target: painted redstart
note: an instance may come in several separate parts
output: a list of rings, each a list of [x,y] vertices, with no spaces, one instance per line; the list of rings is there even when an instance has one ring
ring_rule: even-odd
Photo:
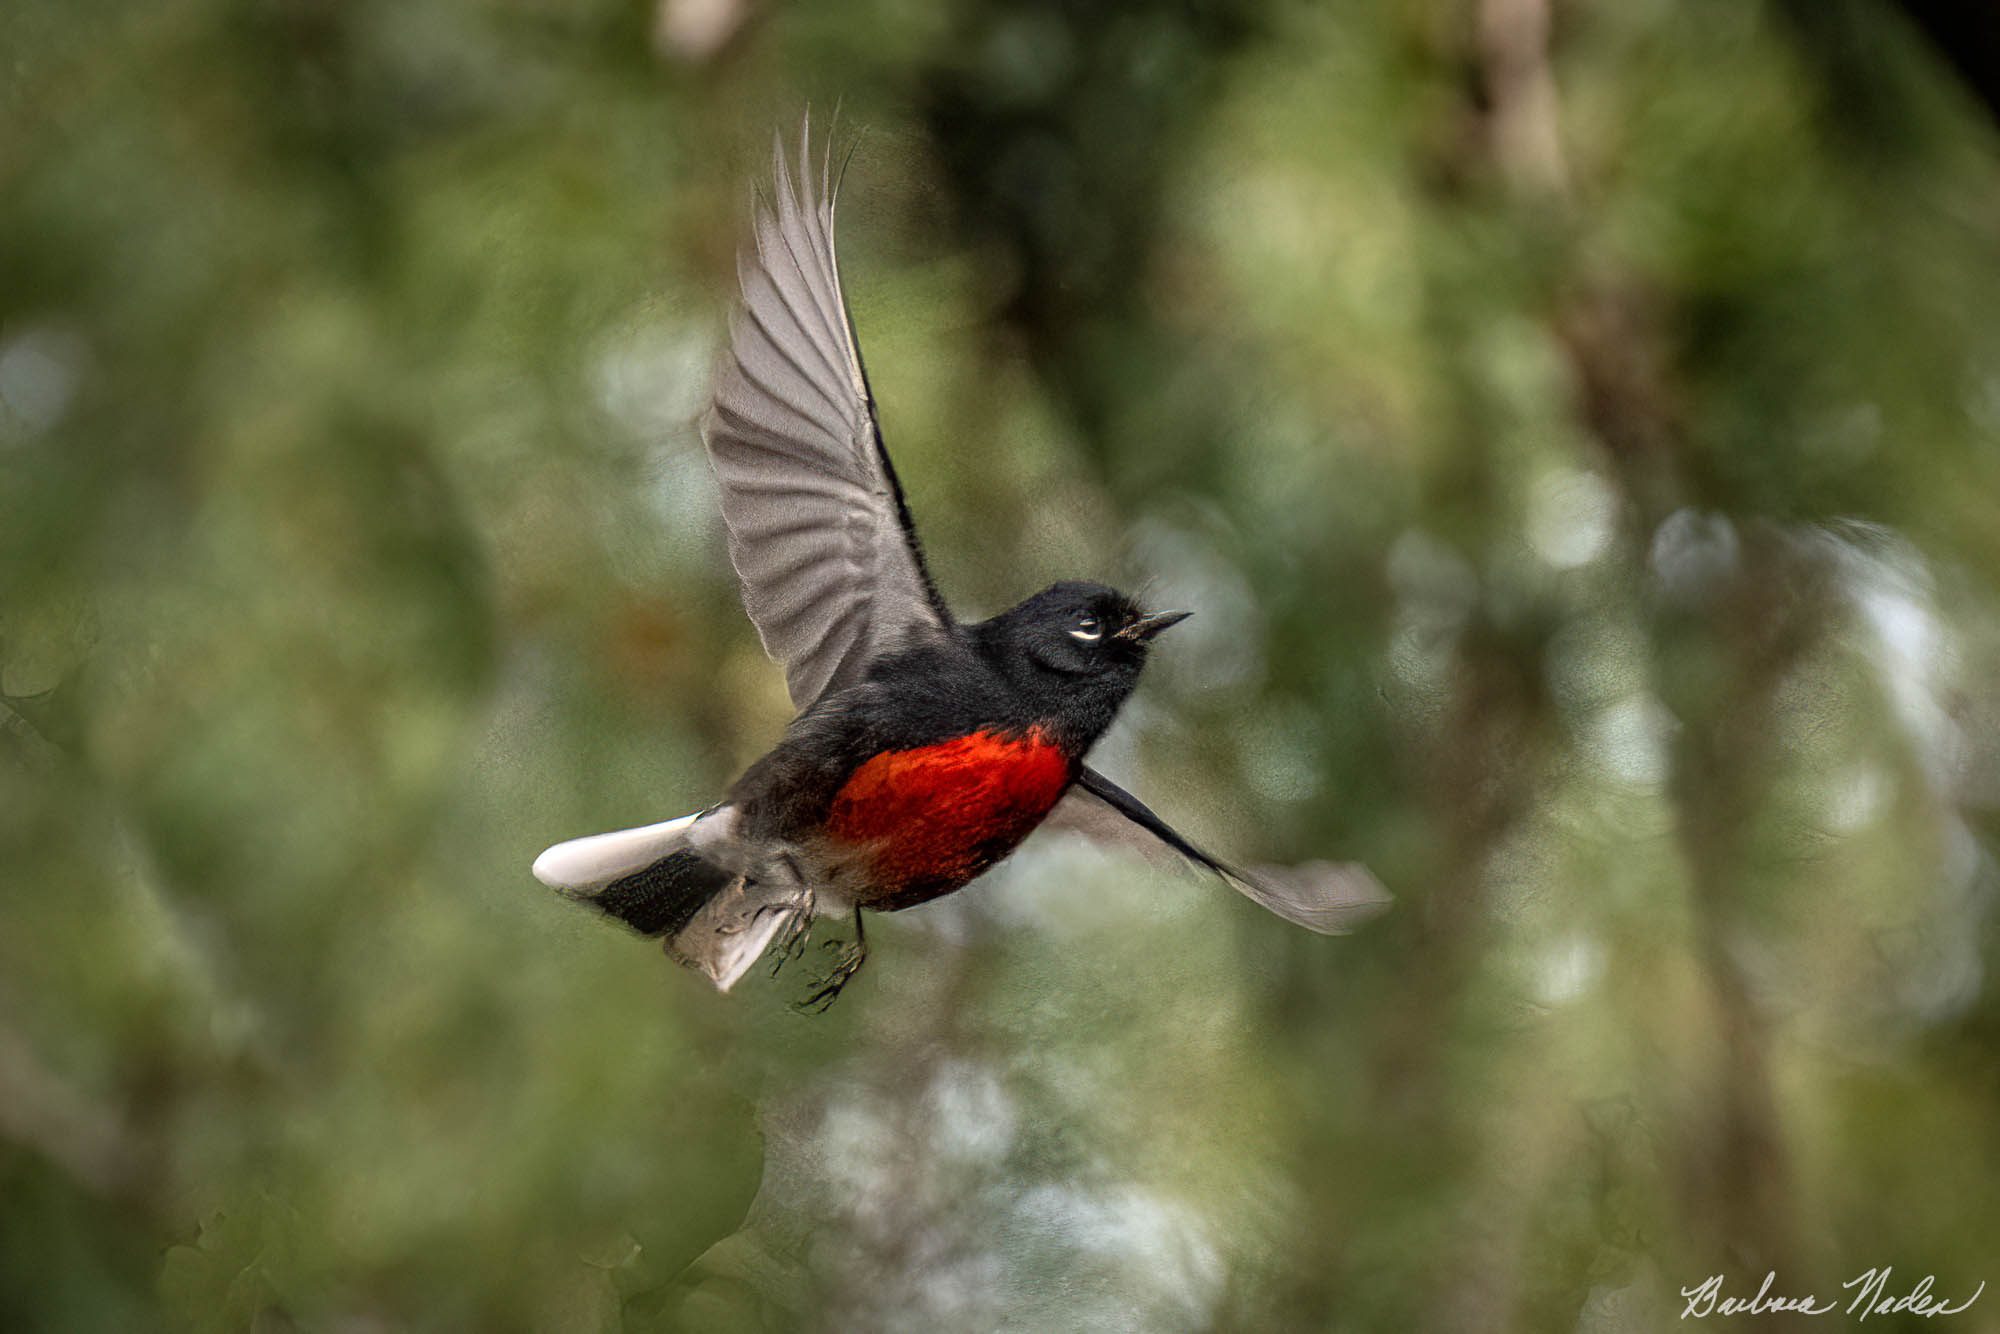
[[[651,936],[726,992],[768,949],[797,954],[817,913],[853,910],[856,934],[809,1005],[830,1003],[867,957],[860,912],[908,908],[961,888],[1046,825],[1173,856],[1207,869],[1278,915],[1319,932],[1342,931],[1388,901],[1376,880],[1356,864],[1241,870],[1207,854],[1083,760],[1135,688],[1153,639],[1190,613],[1145,611],[1127,596],[1095,582],[1060,582],[982,623],[956,621],[933,584],[887,452],[842,290],[833,241],[835,194],[829,151],[812,182],[809,123],[802,132],[797,185],[781,145],[774,146],[775,199],[755,208],[754,249],[738,262],[742,299],[703,430],[746,608],[769,654],[783,665],[797,714],[776,747],[744,771],[718,805],[674,821],[557,844],[534,862],[537,878]]]

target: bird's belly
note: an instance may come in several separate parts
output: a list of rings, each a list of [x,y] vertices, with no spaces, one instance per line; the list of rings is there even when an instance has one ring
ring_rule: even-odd
[[[1050,812],[1074,776],[1068,756],[1036,728],[1019,735],[984,731],[931,746],[876,754],[858,768],[834,797],[825,826],[829,839],[872,889],[859,900],[866,906],[889,909],[910,906],[958,888],[1011,852]]]

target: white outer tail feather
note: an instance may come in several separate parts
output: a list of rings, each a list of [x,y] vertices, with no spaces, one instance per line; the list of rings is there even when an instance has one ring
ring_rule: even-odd
[[[574,897],[590,897],[610,883],[641,870],[678,849],[685,840],[687,829],[704,813],[699,812],[660,823],[569,840],[546,849],[533,862],[532,872],[543,884]]]

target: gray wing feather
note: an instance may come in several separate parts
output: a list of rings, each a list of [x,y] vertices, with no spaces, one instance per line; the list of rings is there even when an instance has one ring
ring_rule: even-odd
[[[822,164],[817,191],[811,176],[809,121],[802,131],[796,184],[782,144],[774,143],[774,200],[756,208],[753,249],[738,259],[742,298],[702,432],[720,489],[731,559],[741,584],[745,605],[766,649],[785,669],[792,702],[802,710],[829,688],[852,683],[873,657],[920,636],[945,633],[951,619],[929,578],[892,466],[881,443],[874,404],[842,293],[833,239],[835,198],[829,155]]]
[[[1296,866],[1240,868],[1212,856],[1175,831],[1140,800],[1094,770],[1086,768],[1039,829],[1081,836],[1102,846],[1132,853],[1158,866],[1197,867],[1212,871],[1237,891],[1279,917],[1322,934],[1339,934],[1353,929],[1385,911],[1393,899],[1378,879],[1359,863],[1308,862]]]

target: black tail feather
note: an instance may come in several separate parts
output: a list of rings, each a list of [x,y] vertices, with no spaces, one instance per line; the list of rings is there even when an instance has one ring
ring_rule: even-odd
[[[700,857],[694,850],[684,848],[612,883],[591,897],[590,903],[647,936],[674,935],[684,928],[706,902],[729,884],[734,877]]]

